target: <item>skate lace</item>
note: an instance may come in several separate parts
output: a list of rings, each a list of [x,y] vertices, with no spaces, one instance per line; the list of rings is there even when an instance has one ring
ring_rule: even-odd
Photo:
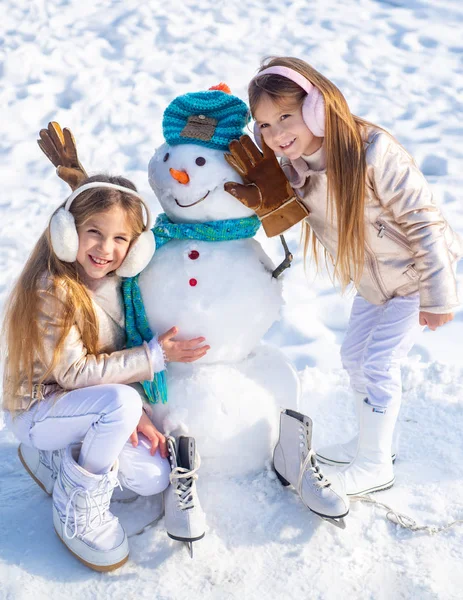
[[[298,481],[298,490],[301,490],[302,486],[302,480],[305,473],[309,473],[311,477],[314,481],[315,486],[320,489],[322,488],[329,487],[331,484],[328,479],[324,476],[319,467],[316,458],[315,452],[310,448],[301,466]]]
[[[195,462],[197,466],[194,469],[190,470],[180,467],[175,467],[170,474],[170,481],[174,488],[174,493],[178,496],[177,501],[178,507],[180,510],[184,510],[194,508],[194,502],[192,490],[193,483],[198,479],[197,472],[200,466],[200,460],[199,455],[196,454]]]
[[[446,531],[455,526],[463,525],[463,519],[458,519],[439,526],[429,525],[420,525],[411,517],[397,511],[388,505],[378,501],[368,495],[350,495],[350,500],[378,506],[386,510],[386,518],[392,523],[410,531],[427,533],[431,535],[437,534]]]
[[[82,539],[105,523],[107,514],[113,489],[117,486],[121,487],[116,475],[110,472],[106,476],[100,483],[96,489],[91,492],[83,487],[75,487],[71,492],[66,507],[64,530],[64,535],[70,540],[76,537]],[[85,509],[76,509],[76,504],[79,498],[83,499],[85,503]],[[73,528],[72,536],[68,534],[68,527]],[[97,513],[92,516],[93,509]]]

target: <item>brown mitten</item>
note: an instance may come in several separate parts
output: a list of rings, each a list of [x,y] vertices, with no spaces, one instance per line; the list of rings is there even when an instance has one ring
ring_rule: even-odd
[[[40,130],[38,144],[41,149],[55,167],[57,167],[56,171],[59,177],[64,181],[74,190],[88,177],[78,158],[75,141],[71,132],[67,127],[63,131],[57,122],[50,122],[47,129]]]
[[[262,222],[266,235],[272,237],[282,233],[306,217],[309,213],[299,200],[296,195],[279,164],[274,152],[262,141],[263,155],[248,135],[242,135],[239,140],[234,140],[229,144],[230,154],[225,154],[226,160],[241,176],[245,184],[230,182],[224,183],[224,189],[245,205],[255,211]]]

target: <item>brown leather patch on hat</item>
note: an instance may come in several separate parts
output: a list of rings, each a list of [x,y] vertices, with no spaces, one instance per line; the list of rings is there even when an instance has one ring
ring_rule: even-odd
[[[213,136],[218,122],[217,119],[200,114],[201,115],[193,115],[189,117],[186,125],[180,134],[180,136],[194,139],[199,139],[205,141],[209,141]]]

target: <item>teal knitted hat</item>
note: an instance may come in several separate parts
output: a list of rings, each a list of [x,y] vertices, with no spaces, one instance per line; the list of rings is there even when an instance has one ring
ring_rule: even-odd
[[[163,118],[163,132],[166,142],[171,146],[192,143],[228,152],[229,143],[234,139],[238,139],[244,132],[244,128],[250,120],[250,112],[244,102],[230,93],[228,86],[221,84],[207,91],[185,94],[174,99],[165,110]]]

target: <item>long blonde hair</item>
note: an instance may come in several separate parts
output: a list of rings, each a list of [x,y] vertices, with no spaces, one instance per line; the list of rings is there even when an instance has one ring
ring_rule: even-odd
[[[26,384],[30,393],[34,384],[39,384],[46,380],[59,360],[61,347],[78,314],[85,325],[81,332],[82,342],[90,354],[97,354],[99,332],[98,323],[91,299],[84,284],[80,280],[76,263],[67,263],[60,260],[54,252],[50,239],[50,223],[32,251],[8,299],[3,323],[4,365],[3,397],[4,407],[9,410],[16,410],[19,402],[19,389]],[[77,229],[95,214],[107,211],[114,206],[120,206],[126,214],[132,236],[131,243],[141,234],[144,228],[142,207],[139,199],[131,194],[108,188],[94,188],[83,192],[73,200],[70,210],[74,217]],[[38,292],[40,281],[47,274],[50,282],[49,293],[55,294],[58,288],[65,291],[63,303],[62,326],[51,364],[45,364],[43,357],[42,334],[38,318],[40,299]],[[134,184],[125,178],[105,175],[95,175],[81,183],[106,182],[127,187],[136,191]],[[39,381],[33,381],[34,363],[38,359],[43,365],[45,373]],[[65,204],[63,203],[54,214]]]
[[[264,60],[259,71],[275,66],[289,67],[302,75],[321,91],[325,105],[325,135],[324,139],[326,155],[328,206],[336,210],[338,231],[338,250],[335,258],[334,275],[339,281],[343,289],[350,283],[351,277],[357,285],[362,275],[364,264],[364,244],[365,240],[364,221],[366,163],[361,130],[370,123],[352,114],[343,95],[335,85],[303,60],[290,57],[276,57]],[[267,95],[277,103],[290,96],[301,106],[307,93],[295,83],[280,75],[268,74],[251,81],[248,89],[251,112],[254,113],[262,96]],[[308,223],[304,220],[302,233],[305,259],[311,244],[314,258],[318,265],[318,255],[317,240]]]

